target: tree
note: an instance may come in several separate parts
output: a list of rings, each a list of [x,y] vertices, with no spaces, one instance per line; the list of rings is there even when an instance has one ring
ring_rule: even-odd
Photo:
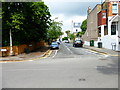
[[[68,40],[68,37],[64,37],[63,39],[62,37],[62,42],[64,40]]]
[[[74,40],[76,36],[75,37],[74,33],[73,33],[69,35],[70,40]]]
[[[83,34],[84,36],[84,32],[78,32],[76,35],[76,37],[82,37]]]
[[[71,30],[68,30],[64,32],[68,35],[66,36],[69,37],[70,31]]]
[[[3,32],[2,36],[3,38],[3,46],[9,46],[9,32],[11,28],[12,33],[13,45],[17,45],[29,43],[33,41],[35,42],[41,40],[42,38],[42,40],[46,39],[47,35],[47,28],[49,27],[50,21],[50,16],[51,16],[48,8],[44,3],[44,2],[40,1],[42,2],[2,2],[2,12],[3,10],[2,18],[3,22],[2,23],[3,29],[2,33]]]
[[[64,25],[60,22],[58,22],[54,20],[53,21],[52,19],[51,24],[48,30],[48,38],[50,41],[55,40],[58,38],[62,35],[63,35],[62,31],[62,27],[60,26]]]
[[[81,28],[83,33],[85,33],[85,32],[87,28],[87,19],[83,21],[81,27],[79,28]]]
[[[2,24],[1,26],[2,22],[2,21],[1,17],[2,19],[1,12],[0,10],[0,48],[2,45]]]

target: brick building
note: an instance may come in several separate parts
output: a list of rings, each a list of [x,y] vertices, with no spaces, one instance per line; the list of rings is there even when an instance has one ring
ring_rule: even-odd
[[[85,45],[90,45],[90,41],[92,40],[97,41],[98,39],[98,29],[97,20],[98,22],[97,14],[101,9],[101,5],[100,4],[96,5],[91,11],[91,9],[89,6],[88,9],[87,14],[88,12],[87,19],[87,29],[85,33],[82,37],[83,41],[84,39]]]
[[[84,37],[82,37],[85,42],[85,45],[90,45],[90,40],[94,40],[94,46],[98,47],[98,42],[101,42],[102,43],[102,47],[104,48],[111,49],[118,51],[120,51],[120,1],[118,0],[106,0],[100,5],[96,5],[96,7],[88,14],[87,21],[87,29],[85,33],[86,34],[82,36]],[[88,10],[89,11],[90,11],[89,7]],[[99,8],[99,9],[96,8],[100,7]]]
[[[120,1],[116,0],[117,1],[113,0],[106,0],[106,1],[102,3],[101,8],[101,10],[98,14],[98,42],[102,42],[102,44],[103,48],[114,49],[112,50],[120,51],[120,39],[119,37],[120,33],[119,35],[120,30],[119,25],[120,27]]]

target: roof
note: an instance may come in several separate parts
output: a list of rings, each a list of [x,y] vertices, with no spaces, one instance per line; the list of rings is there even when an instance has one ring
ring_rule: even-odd
[[[101,4],[97,4],[91,11],[88,15],[94,11],[97,7],[98,6],[102,5]]]

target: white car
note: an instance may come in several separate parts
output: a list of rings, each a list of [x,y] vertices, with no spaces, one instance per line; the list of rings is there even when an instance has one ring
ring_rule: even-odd
[[[69,43],[69,40],[65,40],[62,42]]]

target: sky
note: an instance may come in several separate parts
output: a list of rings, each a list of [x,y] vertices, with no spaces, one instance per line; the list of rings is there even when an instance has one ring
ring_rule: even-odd
[[[98,4],[102,4],[100,3],[104,1],[102,0],[43,0],[45,4],[49,7],[49,10],[52,16],[51,18],[54,19],[56,17],[58,17],[58,21],[62,21],[63,22],[62,31],[64,32],[68,30],[71,30],[72,25],[71,27],[72,20],[76,22],[78,22],[82,23],[83,20],[87,19],[87,10],[90,5],[91,9],[92,9]]]

